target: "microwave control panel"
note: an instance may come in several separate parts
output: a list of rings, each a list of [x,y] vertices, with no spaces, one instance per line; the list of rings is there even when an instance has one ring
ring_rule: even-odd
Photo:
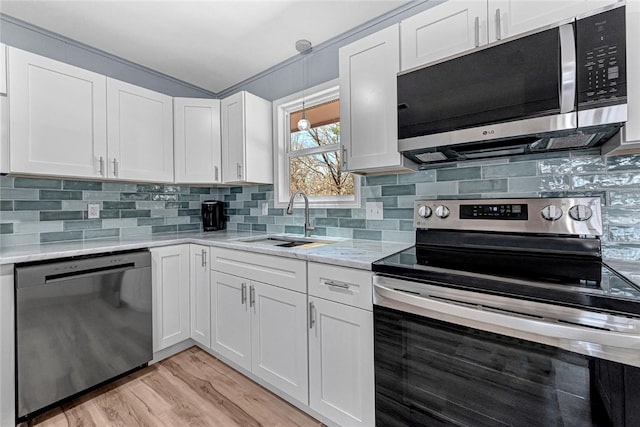
[[[577,20],[576,25],[578,69],[578,104],[583,108],[592,108],[625,103],[627,94],[626,83],[626,42],[625,19],[625,7],[619,7],[602,13]]]

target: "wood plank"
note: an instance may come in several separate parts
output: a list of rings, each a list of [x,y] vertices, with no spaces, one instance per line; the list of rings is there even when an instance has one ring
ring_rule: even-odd
[[[27,425],[44,427],[165,426],[183,425],[208,427],[313,426],[324,426],[321,422],[314,419],[197,347],[192,347],[172,357],[61,405],[31,420]]]

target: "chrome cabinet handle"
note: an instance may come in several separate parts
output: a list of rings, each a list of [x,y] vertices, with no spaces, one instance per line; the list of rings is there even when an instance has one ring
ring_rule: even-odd
[[[480,43],[479,36],[479,17],[476,16],[474,21],[475,39],[475,47],[479,47]]]
[[[314,326],[316,322],[314,313],[315,309],[314,303],[313,302],[309,302],[309,329],[313,329]]]
[[[206,250],[204,249],[203,248],[201,252],[202,260],[202,267],[205,268],[206,268],[207,263],[206,256]]]
[[[501,40],[501,17],[500,8],[499,8],[497,9],[496,10],[495,18],[496,22],[496,38],[497,40]]]
[[[104,176],[104,157],[102,156],[100,156],[99,161],[99,174],[100,176]]]
[[[255,305],[255,288],[252,284],[250,287],[250,299],[249,304],[250,302],[250,307],[254,307]]]
[[[347,149],[344,145],[342,148],[342,163],[343,169],[347,170]]]
[[[214,180],[217,181],[218,181],[219,177],[218,172],[218,166],[214,166]]]
[[[330,280],[326,280],[324,283],[329,286],[345,289],[349,289],[349,284],[347,283]]]
[[[240,179],[242,178],[242,165],[239,163],[237,163],[237,178]]]
[[[116,158],[114,158],[113,161],[113,173],[114,177],[117,177],[118,175],[118,163]]]
[[[246,283],[242,283],[241,286],[241,303],[243,306],[246,302]]]

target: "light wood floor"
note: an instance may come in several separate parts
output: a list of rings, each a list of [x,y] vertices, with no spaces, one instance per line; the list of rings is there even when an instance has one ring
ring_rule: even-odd
[[[71,426],[83,427],[124,426],[222,426],[226,427],[277,426],[322,426],[323,424],[299,410],[197,347],[193,347],[174,356],[54,409],[32,420],[29,425],[62,427]]]

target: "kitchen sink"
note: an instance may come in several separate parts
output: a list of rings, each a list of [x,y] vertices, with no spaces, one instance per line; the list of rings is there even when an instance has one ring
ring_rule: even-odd
[[[268,235],[266,236],[262,236],[238,239],[238,241],[262,245],[286,248],[292,248],[296,247],[301,248],[307,247],[308,248],[323,246],[328,244],[335,243],[335,240],[328,240],[309,237],[299,237],[275,235]]]

